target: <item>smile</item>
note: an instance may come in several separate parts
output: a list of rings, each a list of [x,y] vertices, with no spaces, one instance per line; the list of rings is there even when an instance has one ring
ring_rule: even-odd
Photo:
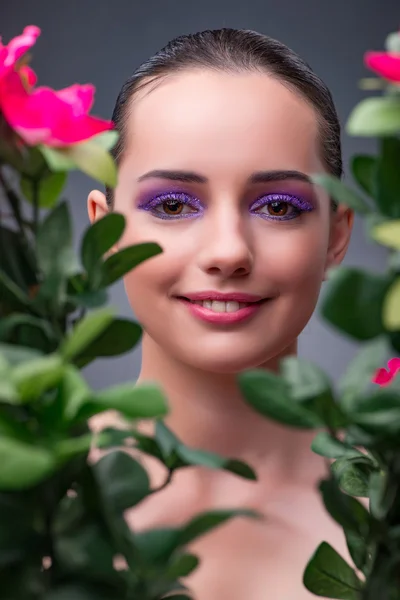
[[[199,319],[210,323],[229,324],[235,324],[247,320],[258,312],[267,299],[263,299],[250,301],[229,300],[201,299],[191,299],[181,296],[177,298],[189,311],[193,316]]]

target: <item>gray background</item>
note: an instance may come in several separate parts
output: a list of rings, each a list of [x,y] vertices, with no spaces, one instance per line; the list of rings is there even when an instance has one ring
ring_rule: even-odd
[[[116,97],[123,82],[139,64],[177,35],[211,28],[230,27],[254,29],[281,40],[304,57],[331,88],[343,125],[352,108],[366,93],[358,89],[356,81],[369,74],[363,66],[363,54],[368,49],[382,49],[385,36],[399,27],[399,0],[282,0],[278,2],[271,0],[203,0],[199,2],[188,0],[70,0],[66,2],[51,0],[2,0],[0,7],[0,30],[4,43],[21,32],[26,24],[37,24],[43,31],[33,51],[33,66],[39,76],[39,85],[48,85],[57,89],[76,83],[93,83],[97,89],[93,114],[110,119]],[[300,355],[321,365],[333,378],[340,376],[356,350],[356,345],[339,335],[320,319],[317,312],[300,338]],[[93,387],[101,388],[137,377],[140,364],[140,348],[129,354],[115,359],[100,360],[86,369],[86,376]],[[66,192],[72,204],[76,247],[88,222],[86,198],[94,182],[77,172],[71,176]],[[381,270],[385,263],[385,251],[366,242],[361,221],[357,220],[346,264]],[[353,153],[374,151],[374,141],[350,138],[343,133],[344,164]],[[120,315],[131,317],[131,311],[120,281],[111,290],[110,300]]]

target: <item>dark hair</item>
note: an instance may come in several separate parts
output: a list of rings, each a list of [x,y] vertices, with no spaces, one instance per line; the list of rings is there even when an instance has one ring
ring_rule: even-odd
[[[193,68],[199,68],[236,73],[257,71],[268,73],[299,94],[315,108],[319,119],[321,152],[322,158],[329,173],[340,178],[342,174],[342,163],[340,129],[340,124],[330,91],[322,80],[316,75],[308,64],[284,44],[263,34],[253,31],[224,28],[217,30],[208,30],[175,38],[152,57],[141,65],[123,85],[116,102],[112,117],[120,136],[112,153],[118,165],[121,161],[126,145],[127,126],[133,96],[151,82],[156,82],[167,75]],[[113,206],[113,189],[106,188],[107,204],[111,210]]]

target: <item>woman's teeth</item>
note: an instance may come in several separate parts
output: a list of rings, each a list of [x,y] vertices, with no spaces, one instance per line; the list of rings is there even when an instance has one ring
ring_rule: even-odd
[[[235,312],[242,308],[249,306],[249,303],[245,303],[234,301],[223,302],[223,301],[200,300],[198,301],[193,301],[193,303],[197,304],[215,312],[221,313],[226,312],[230,313]]]

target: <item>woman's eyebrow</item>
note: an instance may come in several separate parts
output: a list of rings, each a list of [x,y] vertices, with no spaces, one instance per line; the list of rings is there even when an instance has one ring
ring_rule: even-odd
[[[204,184],[209,182],[208,178],[195,172],[183,170],[171,170],[157,169],[148,172],[140,176],[137,181],[140,182],[148,179],[155,178],[173,181],[179,181],[185,183],[189,183]],[[295,170],[271,170],[269,171],[259,171],[252,174],[248,179],[248,183],[256,184],[257,183],[265,183],[277,181],[296,180],[312,184],[311,178],[303,172]]]

